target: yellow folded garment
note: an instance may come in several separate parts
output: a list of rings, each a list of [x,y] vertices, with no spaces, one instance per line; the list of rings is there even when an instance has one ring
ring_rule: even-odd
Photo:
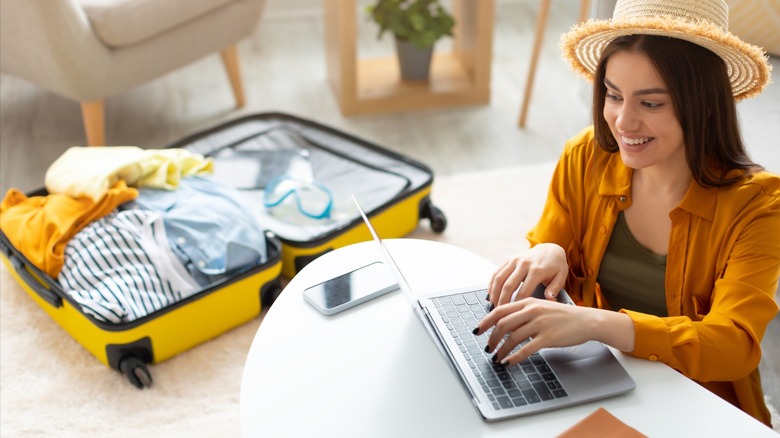
[[[51,277],[56,279],[64,263],[64,250],[69,240],[89,223],[106,215],[115,209],[118,205],[136,198],[139,192],[135,189],[127,187],[124,181],[119,181],[109,188],[98,203],[87,197],[75,198],[62,194],[29,197],[15,189],[10,189],[0,204],[0,228],[14,246],[19,251],[33,264]]]
[[[110,187],[119,180],[124,180],[130,187],[151,187],[171,190],[177,188],[181,177],[198,174],[213,173],[213,163],[211,159],[183,149],[146,150],[133,146],[113,146],[111,147],[72,147],[65,151],[48,169],[45,176],[45,186],[49,193],[69,195],[73,197],[88,197],[96,202],[102,198]]]

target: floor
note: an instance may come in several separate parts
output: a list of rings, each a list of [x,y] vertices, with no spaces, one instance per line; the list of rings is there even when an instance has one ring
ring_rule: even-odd
[[[530,56],[537,0],[509,0],[497,2],[493,52],[490,105],[365,116],[343,117],[326,80],[321,9],[311,8],[292,13],[267,13],[253,35],[238,46],[249,104],[237,111],[218,55],[208,57],[168,75],[106,100],[107,144],[160,148],[183,136],[245,114],[272,111],[287,112],[341,129],[426,163],[440,176],[557,160],[564,141],[589,123],[589,87],[572,73],[560,56],[556,38],[576,21],[578,2],[556,2],[551,11],[527,125],[523,130],[516,125]],[[0,74],[0,193],[14,187],[26,192],[41,187],[46,168],[70,146],[85,144],[78,104],[42,90],[31,84]],[[774,83],[762,95],[739,104],[744,137],[754,160],[780,174],[780,84]],[[780,320],[778,316],[765,336],[762,369],[767,394],[780,406]],[[389,37],[377,41],[375,28],[365,20],[359,20],[358,50],[361,56],[390,56],[392,47]],[[771,58],[776,72],[780,71],[780,58]],[[446,50],[449,43],[445,40],[436,50]]]

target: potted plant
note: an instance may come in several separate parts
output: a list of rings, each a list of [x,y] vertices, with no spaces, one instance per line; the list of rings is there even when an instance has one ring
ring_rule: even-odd
[[[401,79],[406,80],[428,80],[433,47],[436,41],[445,36],[452,36],[452,30],[454,26],[454,19],[437,0],[379,0],[374,4],[368,6],[367,11],[369,15],[380,27],[378,34],[379,39],[387,30],[395,36],[395,43],[401,71]]]

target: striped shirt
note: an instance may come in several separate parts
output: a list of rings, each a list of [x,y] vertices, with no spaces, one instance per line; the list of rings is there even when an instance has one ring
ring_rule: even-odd
[[[131,321],[158,311],[195,293],[201,288],[171,250],[167,239],[162,217],[159,213],[137,209],[112,212],[106,216],[91,223],[70,240],[65,250],[65,263],[58,279],[61,286],[82,308],[87,313],[99,320],[115,323]]]

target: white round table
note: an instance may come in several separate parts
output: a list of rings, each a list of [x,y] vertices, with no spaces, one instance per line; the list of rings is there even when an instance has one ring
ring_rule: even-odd
[[[241,430],[243,437],[397,437],[556,436],[602,406],[627,424],[650,436],[776,436],[774,432],[663,364],[640,360],[619,353],[615,354],[637,382],[637,389],[630,394],[559,410],[492,423],[484,422],[451,368],[435,346],[399,289],[333,316],[324,316],[303,300],[303,289],[376,260],[384,261],[377,245],[371,241],[348,246],[320,256],[294,277],[266,315],[248,353],[241,388],[240,411]],[[438,242],[408,239],[390,239],[385,242],[416,294],[487,283],[496,266],[469,251]]]

